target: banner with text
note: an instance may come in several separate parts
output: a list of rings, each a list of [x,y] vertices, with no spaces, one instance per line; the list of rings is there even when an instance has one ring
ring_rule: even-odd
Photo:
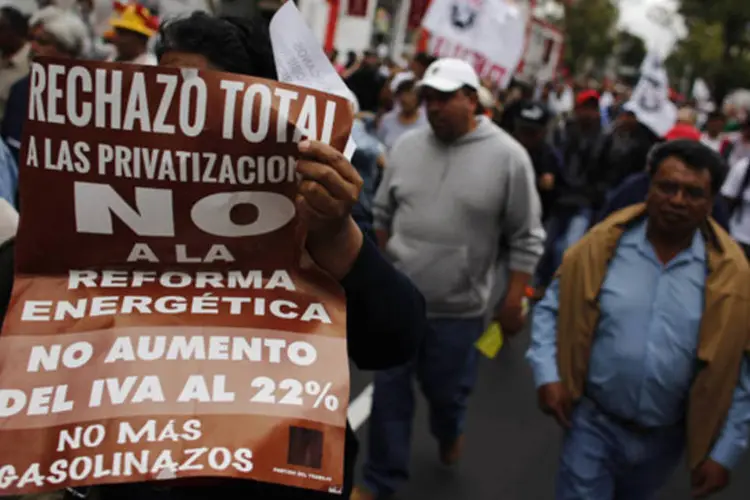
[[[59,489],[68,486],[207,476],[237,477],[337,493],[341,491],[349,382],[345,301],[340,285],[312,266],[301,250],[305,231],[295,212],[297,141],[310,137],[344,149],[351,125],[351,109],[346,99],[300,87],[225,73],[44,59],[32,65],[29,109],[21,158],[21,218],[16,244],[16,273],[13,294],[0,339],[0,495]]]
[[[519,7],[508,0],[432,0],[422,21],[422,27],[430,33],[429,46],[430,52],[437,57],[452,57],[467,60],[473,65],[480,78],[489,80],[501,87],[507,87],[521,60],[525,45],[527,19]]]

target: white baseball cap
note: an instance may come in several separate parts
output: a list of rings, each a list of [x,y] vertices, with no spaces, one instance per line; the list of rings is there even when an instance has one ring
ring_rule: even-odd
[[[473,89],[478,90],[481,86],[478,75],[470,64],[462,60],[454,58],[442,58],[432,63],[425,72],[423,79],[419,82],[419,86],[432,88],[440,92],[454,92],[463,87],[469,87]]]

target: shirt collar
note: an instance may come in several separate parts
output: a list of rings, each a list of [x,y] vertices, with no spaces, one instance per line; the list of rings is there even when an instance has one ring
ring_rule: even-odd
[[[636,248],[645,255],[654,255],[653,245],[647,240],[647,218],[639,222],[630,230],[625,232],[622,237],[620,243],[622,245]],[[704,237],[699,230],[696,230],[690,247],[682,252],[676,257],[676,261],[680,260],[684,257],[688,257],[700,262],[706,262],[706,245]]]

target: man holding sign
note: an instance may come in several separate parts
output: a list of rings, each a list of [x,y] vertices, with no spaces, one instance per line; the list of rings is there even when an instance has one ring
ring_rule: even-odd
[[[0,495],[100,484],[117,484],[101,491],[103,498],[148,498],[151,488],[118,484],[171,479],[172,497],[325,498],[349,493],[357,443],[345,420],[349,381],[347,354],[363,369],[381,369],[410,360],[425,321],[421,294],[367,242],[349,214],[363,183],[342,153],[353,118],[347,102],[339,97],[278,83],[265,25],[198,14],[163,26],[158,53],[162,69],[46,60],[34,64],[21,164],[23,216],[16,243],[18,247],[13,295],[0,338]]]

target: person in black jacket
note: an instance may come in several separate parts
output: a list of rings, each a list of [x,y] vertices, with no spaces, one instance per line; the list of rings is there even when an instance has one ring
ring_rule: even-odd
[[[556,181],[562,172],[562,161],[561,157],[555,148],[545,140],[547,135],[547,127],[552,117],[548,109],[543,103],[535,101],[525,101],[518,112],[515,123],[513,136],[526,150],[531,158],[536,177],[537,187],[542,204],[543,214],[543,223],[549,219],[555,202],[556,190]]]
[[[603,139],[598,92],[592,91],[582,91],[576,98],[576,106],[573,117],[553,132],[552,145],[562,158],[562,167],[555,179],[555,191],[554,204],[550,210],[551,216],[545,222],[547,237],[544,254],[538,265],[535,279],[537,289],[542,291],[551,281],[554,273],[561,262],[564,251],[581,238],[588,227],[592,211],[597,204],[599,198],[596,186],[599,153]]]
[[[369,50],[364,53],[361,64],[346,80],[346,84],[356,96],[359,102],[360,108],[363,111],[375,113],[379,111],[381,91],[386,83],[386,78],[380,74],[380,59],[374,51]]]
[[[424,299],[410,281],[385,260],[373,242],[365,238],[351,216],[351,211],[362,186],[362,180],[344,156],[326,144],[306,140],[301,145],[297,169],[302,178],[297,208],[311,222],[305,248],[318,266],[340,281],[346,295],[347,311],[347,339],[350,358],[359,369],[378,370],[404,364],[414,357],[422,333],[427,328]],[[277,75],[266,22],[261,19],[216,18],[203,13],[196,13],[162,25],[156,50],[161,65],[219,70],[276,80]],[[163,482],[113,485],[97,487],[97,497],[102,500],[185,500],[214,498],[229,499],[253,499],[322,500],[347,499],[351,490],[358,445],[354,432],[347,426],[345,458],[345,482],[342,494],[338,495],[240,479],[218,479],[209,486],[170,484]],[[11,280],[7,276],[1,286],[9,288]],[[81,498],[72,492],[70,498]],[[7,275],[10,269],[0,270]]]
[[[611,195],[612,191],[630,175],[640,172],[647,161],[648,154],[652,147],[662,141],[649,127],[639,121],[635,113],[626,107],[624,111],[619,115],[614,128],[604,137],[598,158],[598,165],[594,171],[596,175],[595,182],[598,193],[600,197],[596,208],[600,208],[607,197]]]

